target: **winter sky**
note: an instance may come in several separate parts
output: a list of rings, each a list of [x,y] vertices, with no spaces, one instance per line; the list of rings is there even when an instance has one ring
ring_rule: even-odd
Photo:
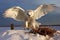
[[[12,6],[17,6],[15,5],[23,7],[25,9],[34,9],[38,6],[42,4],[55,4],[59,6],[60,6],[60,0],[0,0],[0,11],[2,9],[6,9],[4,7],[8,8]]]
[[[5,10],[11,7],[13,7],[13,6],[19,6],[22,7],[23,9],[28,10],[28,9],[34,9],[37,8],[38,6],[42,4],[56,4],[57,6],[60,6],[60,0],[0,0],[0,26],[3,24],[5,25],[6,24],[10,23],[10,20],[7,21],[6,19],[4,19],[1,14],[4,13]],[[60,19],[59,18],[60,18],[60,14],[56,15],[53,17],[53,15],[50,16],[48,15],[49,17],[47,17],[42,21],[41,22],[43,22],[43,23],[47,24],[52,22],[54,24],[54,23],[60,24]],[[52,16],[53,18],[51,18]],[[58,20],[57,19],[58,19]],[[57,20],[57,21],[56,21]]]

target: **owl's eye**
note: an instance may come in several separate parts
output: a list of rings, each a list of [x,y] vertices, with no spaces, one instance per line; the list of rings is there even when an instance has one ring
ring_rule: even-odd
[[[29,16],[30,16],[28,13],[26,14]]]

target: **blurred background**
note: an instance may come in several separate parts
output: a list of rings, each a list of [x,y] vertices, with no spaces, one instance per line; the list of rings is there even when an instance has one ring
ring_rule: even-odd
[[[2,27],[11,26],[9,25],[13,23],[15,26],[19,26],[24,24],[24,22],[15,21],[15,20],[8,18],[4,18],[2,14],[3,14],[5,10],[11,7],[15,6],[19,6],[26,10],[35,9],[40,5],[45,4],[55,4],[56,6],[60,7],[60,1],[60,0],[0,0],[0,27]],[[60,25],[60,12],[56,13],[57,12],[54,12],[50,13],[46,15],[43,17],[42,17],[38,20],[37,21],[41,23],[43,24],[41,25]],[[59,10],[56,11],[59,11],[60,9],[59,7],[58,10],[59,8]]]

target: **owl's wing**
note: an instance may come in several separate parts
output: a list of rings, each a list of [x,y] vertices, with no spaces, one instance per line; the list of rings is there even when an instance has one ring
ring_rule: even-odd
[[[15,20],[20,21],[24,21],[28,18],[27,17],[25,10],[18,6],[13,6],[15,7],[12,7],[6,10],[4,14],[3,14],[5,18],[13,18]]]
[[[55,6],[50,4],[48,5],[43,4],[45,5],[40,5],[37,9],[33,10],[29,10],[31,11],[29,13],[32,18],[37,19],[38,19],[50,12],[51,12],[57,7]]]

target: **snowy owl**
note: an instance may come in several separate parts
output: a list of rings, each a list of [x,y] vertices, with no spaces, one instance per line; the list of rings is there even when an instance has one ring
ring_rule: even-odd
[[[55,7],[55,6],[50,4],[48,5],[47,5],[43,4],[45,5],[40,5],[39,7],[34,10],[25,10],[22,8],[18,6],[15,6],[10,8],[5,11],[3,15],[4,15],[5,18],[13,18],[14,20],[21,21],[25,21],[25,28],[35,28],[35,29],[39,27],[39,25],[40,25],[42,24],[36,21],[36,20],[47,14],[49,12],[53,11]]]

